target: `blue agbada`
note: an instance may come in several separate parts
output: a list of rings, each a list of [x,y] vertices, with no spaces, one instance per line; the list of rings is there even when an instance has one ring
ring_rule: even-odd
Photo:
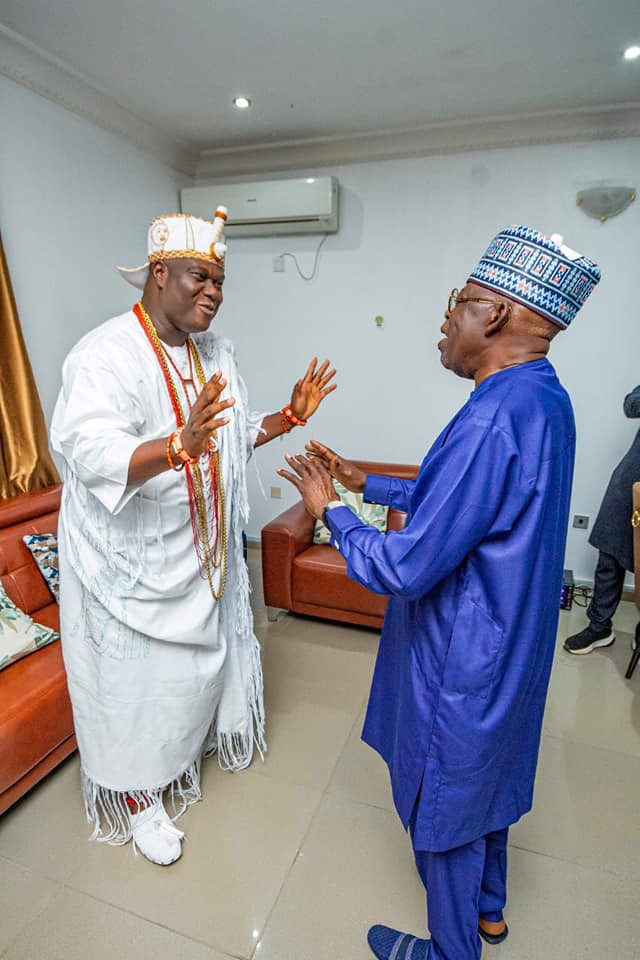
[[[432,445],[414,482],[368,475],[364,499],[408,512],[405,530],[383,534],[361,523],[347,507],[334,508],[326,513],[335,543],[346,560],[349,576],[376,593],[390,594],[362,738],[382,755],[389,768],[395,805],[406,828],[415,811],[414,849],[438,852],[451,849],[512,824],[531,808],[543,714],[556,637],[575,448],[575,426],[570,400],[549,362],[543,359],[503,370],[485,379]]]

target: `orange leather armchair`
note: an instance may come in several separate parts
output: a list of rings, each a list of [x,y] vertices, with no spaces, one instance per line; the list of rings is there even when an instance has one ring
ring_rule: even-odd
[[[308,514],[302,500],[265,526],[262,531],[262,560],[264,599],[270,619],[275,619],[278,609],[381,629],[388,597],[371,592],[347,577],[345,561],[333,546],[313,544],[314,518]],[[419,467],[411,465],[364,461],[354,461],[365,473],[396,477],[408,480],[416,478]],[[390,508],[388,515],[387,530],[397,530],[404,526],[405,514]]]
[[[58,764],[77,748],[60,644],[58,640],[0,671],[0,815]],[[56,532],[61,486],[55,486],[34,493],[17,496],[0,502],[0,579],[9,597],[36,621],[59,630],[58,608],[30,553],[22,541],[23,535]]]

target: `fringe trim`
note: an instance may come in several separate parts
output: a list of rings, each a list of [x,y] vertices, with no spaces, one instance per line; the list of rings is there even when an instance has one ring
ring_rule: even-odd
[[[219,765],[223,770],[237,772],[247,768],[252,760],[255,747],[263,760],[266,750],[261,649],[253,630],[253,616],[250,603],[250,585],[247,568],[243,558],[242,533],[249,514],[246,468],[247,438],[247,399],[243,384],[236,372],[232,349],[229,344],[216,338],[213,346],[229,352],[232,360],[228,374],[230,392],[236,397],[236,411],[230,430],[231,452],[231,486],[233,490],[230,513],[229,566],[227,586],[221,602],[223,616],[230,629],[238,660],[233,666],[235,674],[229,681],[241,686],[245,692],[247,709],[243,729],[223,732],[218,729],[219,717],[214,719],[205,742],[203,753],[205,757],[217,752]],[[159,807],[164,800],[173,812],[176,821],[192,803],[201,800],[200,779],[200,757],[175,780],[161,786],[139,791],[116,791],[102,787],[93,781],[82,771],[82,787],[87,820],[95,826],[90,839],[117,845],[128,843],[132,836],[127,795],[136,801],[139,809],[149,806]],[[122,558],[107,552],[107,562],[115,566]],[[130,572],[130,585],[134,584],[140,575],[136,569]],[[93,591],[100,601],[100,584],[92,584]],[[94,542],[94,547],[105,553],[103,545]],[[226,669],[231,673],[231,662]]]
[[[203,754],[205,758],[217,753],[220,768],[229,772],[238,772],[247,768],[252,763],[254,748],[258,750],[262,762],[267,749],[265,734],[265,715],[263,697],[263,680],[261,658],[261,648],[255,637],[252,645],[248,696],[250,713],[249,718],[249,729],[244,732],[222,732],[217,730],[215,721],[210,728]]]
[[[81,768],[81,783],[87,821],[95,826],[89,839],[116,845],[124,845],[132,839],[130,808],[126,800],[128,796],[137,802],[137,808],[131,808],[133,814],[148,806],[158,808],[164,801],[165,809],[173,813],[172,820],[176,820],[183,815],[188,806],[202,799],[200,785],[200,759],[196,759],[184,772],[181,776],[162,786],[144,790],[118,791],[103,787],[96,783]]]

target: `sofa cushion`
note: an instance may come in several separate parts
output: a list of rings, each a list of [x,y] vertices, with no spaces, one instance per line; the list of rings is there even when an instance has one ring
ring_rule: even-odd
[[[39,651],[36,656],[25,657],[0,673],[0,794],[19,781],[57,748],[73,736],[73,722],[60,643],[53,643]],[[57,612],[56,604],[51,607]]]
[[[332,607],[336,609],[383,617],[386,608],[387,596],[375,594],[346,576],[346,563],[334,547],[317,544],[297,555],[293,562],[292,579],[292,591],[295,602]]]
[[[349,508],[361,521],[374,527],[381,532],[386,532],[387,524],[388,506],[365,502],[362,494],[351,492],[334,478],[333,483],[337,495],[343,504]],[[316,520],[314,528],[313,544],[328,544],[330,540],[330,531],[322,520]]]
[[[37,615],[37,622],[44,626],[49,628],[57,632],[60,630],[59,606],[53,600],[49,605],[38,610]]]
[[[57,509],[39,516],[24,518],[17,509],[16,501],[26,501],[23,505],[23,513],[34,500],[36,506],[40,502],[49,500],[53,497],[41,497],[37,495],[22,495],[0,504],[0,580],[10,598],[23,611],[39,620],[39,610],[52,604],[52,596],[23,540],[24,536],[33,534],[54,533],[57,528]],[[9,519],[17,522],[8,524]]]
[[[59,602],[59,581],[58,548],[57,534],[31,534],[23,537],[23,541],[31,553],[40,571],[56,602]]]
[[[19,659],[58,639],[59,635],[54,630],[36,623],[11,601],[4,589],[0,584],[0,671]]]

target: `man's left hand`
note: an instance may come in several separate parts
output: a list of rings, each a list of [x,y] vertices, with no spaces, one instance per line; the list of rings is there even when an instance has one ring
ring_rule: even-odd
[[[336,384],[330,383],[336,373],[335,369],[328,370],[330,361],[326,360],[318,367],[318,360],[314,356],[303,378],[297,381],[293,389],[290,406],[294,416],[302,420],[307,420],[313,415],[324,398],[336,389]]]
[[[330,474],[321,462],[316,458],[308,458],[302,455],[286,455],[286,460],[294,473],[281,469],[277,471],[279,475],[293,484],[298,490],[309,513],[318,519],[322,519],[323,511],[329,502],[338,499]]]

